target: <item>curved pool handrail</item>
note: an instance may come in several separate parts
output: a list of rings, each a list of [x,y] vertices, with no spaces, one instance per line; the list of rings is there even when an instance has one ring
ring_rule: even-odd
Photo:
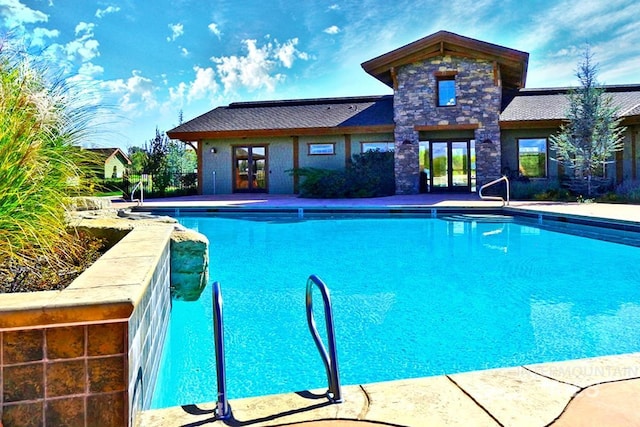
[[[342,399],[339,379],[339,375],[332,310],[331,302],[328,288],[321,279],[315,275],[311,275],[307,281],[306,292],[306,307],[308,326],[317,348],[324,364],[328,381],[328,386],[327,397],[333,403],[341,403]],[[320,291],[323,299],[324,305],[325,320],[328,344],[328,352],[321,340],[317,329],[313,314],[313,306],[312,293],[314,284]]]
[[[222,305],[223,305],[222,296],[219,282],[214,282],[212,287],[213,299],[213,317],[214,337],[216,362],[217,394],[218,397],[215,412],[215,419],[224,420],[229,418],[231,414],[231,409],[228,401],[226,387],[226,373],[224,351],[224,331]]]
[[[498,196],[484,196],[482,193],[483,190],[502,181],[506,181],[506,205],[509,206],[510,194],[509,181],[506,175],[505,175],[481,186],[479,190],[479,197],[484,200],[492,200],[501,201],[504,208],[505,204],[505,198]]]

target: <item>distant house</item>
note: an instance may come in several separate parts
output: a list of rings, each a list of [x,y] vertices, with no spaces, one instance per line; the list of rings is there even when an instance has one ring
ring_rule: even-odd
[[[395,151],[396,194],[411,194],[426,192],[474,192],[481,185],[505,174],[523,176],[533,180],[558,180],[565,172],[554,159],[548,137],[557,131],[565,118],[568,88],[525,89],[529,53],[465,37],[444,30],[362,63],[362,67],[369,74],[393,89],[393,95],[235,103],[214,109],[167,132],[169,137],[197,145],[200,192],[204,194],[244,192],[298,193],[298,181],[287,171],[299,167],[343,168],[353,154],[375,149]],[[640,118],[640,85],[606,86],[619,109],[626,131],[623,151],[618,152],[606,171],[608,177],[616,183],[638,179]]]
[[[119,148],[90,148],[86,150],[96,153],[104,163],[104,174],[103,178],[107,179],[118,178],[122,178],[128,171],[131,165],[131,162],[127,155]]]

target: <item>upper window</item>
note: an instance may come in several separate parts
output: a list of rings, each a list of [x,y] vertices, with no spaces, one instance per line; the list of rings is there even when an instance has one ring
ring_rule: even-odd
[[[518,160],[519,174],[531,178],[543,178],[547,177],[547,138],[533,138],[529,139],[518,139]]]
[[[308,143],[308,155],[335,155],[335,143]]]
[[[361,142],[361,150],[363,153],[369,151],[374,151],[379,150],[377,151],[385,152],[394,151],[394,142]]]
[[[438,106],[456,106],[456,93],[455,76],[437,76],[437,90]]]

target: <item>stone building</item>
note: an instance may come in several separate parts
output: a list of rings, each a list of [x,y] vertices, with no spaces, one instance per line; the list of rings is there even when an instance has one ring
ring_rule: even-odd
[[[550,151],[548,137],[557,131],[564,118],[567,107],[567,88],[525,89],[529,53],[441,31],[362,63],[363,70],[393,89],[393,95],[235,103],[212,110],[167,132],[169,137],[193,144],[198,152],[199,187],[202,194],[243,192],[298,193],[298,181],[288,171],[299,167],[343,168],[353,154],[375,149],[395,151],[396,194],[413,194],[423,192],[476,192],[480,185],[503,175],[524,176],[533,180],[557,180],[563,173]],[[637,179],[637,139],[640,128],[640,85],[606,86],[626,125],[625,146],[605,172],[617,183]]]

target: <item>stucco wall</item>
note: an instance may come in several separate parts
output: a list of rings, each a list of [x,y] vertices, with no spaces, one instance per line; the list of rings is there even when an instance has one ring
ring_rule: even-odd
[[[109,179],[113,177],[113,173],[114,165],[116,168],[116,174],[117,174],[116,178],[122,178],[127,166],[116,156],[114,156],[105,161],[105,178]]]
[[[512,171],[518,171],[518,145],[517,140],[524,138],[547,138],[558,131],[556,128],[547,128],[545,129],[529,129],[507,130],[503,130],[501,134],[501,164],[503,169],[508,167]],[[557,178],[559,174],[559,165],[557,161],[552,160],[555,156],[550,147],[550,141],[547,142],[547,172],[549,178]]]
[[[293,169],[294,163],[293,137],[275,137],[271,138],[241,138],[225,140],[207,140],[203,142],[203,183],[202,190],[203,194],[229,194],[233,192],[233,150],[234,146],[263,145],[267,146],[268,160],[268,192],[272,194],[292,194],[294,190],[293,178],[288,171]],[[299,153],[298,158],[298,168],[311,167],[330,169],[340,169],[345,167],[347,161],[346,154],[345,135],[323,135],[321,136],[302,136],[298,138]],[[393,133],[383,133],[379,134],[357,134],[351,135],[351,155],[361,153],[361,142],[391,142],[395,139]],[[335,143],[335,153],[331,155],[309,155],[309,146],[313,143]]]

